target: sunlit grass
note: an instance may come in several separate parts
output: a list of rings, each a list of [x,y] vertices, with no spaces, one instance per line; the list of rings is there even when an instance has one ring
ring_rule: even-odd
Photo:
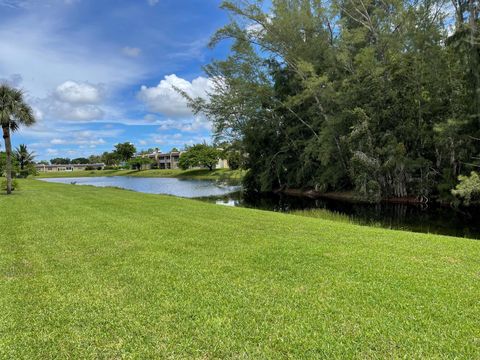
[[[19,191],[12,196],[0,195],[0,359],[112,359],[129,358],[142,359],[175,358],[188,359],[266,358],[317,359],[398,359],[441,358],[480,359],[480,241],[374,228],[335,221],[241,208],[230,208],[191,200],[112,189],[47,183],[34,180],[23,180]]]

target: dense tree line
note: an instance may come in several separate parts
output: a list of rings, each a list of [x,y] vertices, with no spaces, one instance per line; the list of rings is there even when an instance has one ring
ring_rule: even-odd
[[[391,0],[338,0],[331,2],[311,0],[273,0],[269,9],[260,1],[223,1],[222,7],[230,13],[232,21],[214,35],[211,45],[215,46],[219,41],[230,40],[231,49],[227,59],[210,63],[204,69],[215,85],[208,100],[189,98],[192,108],[213,120],[217,139],[238,144],[249,172],[245,182],[249,189],[265,191],[281,188],[314,188],[320,191],[343,191],[354,190],[357,195],[373,201],[390,197],[408,197],[426,200],[433,197],[448,198],[460,175],[467,175],[480,167],[480,47],[479,20],[480,4],[478,0],[455,0],[451,3],[434,0],[413,1]]]

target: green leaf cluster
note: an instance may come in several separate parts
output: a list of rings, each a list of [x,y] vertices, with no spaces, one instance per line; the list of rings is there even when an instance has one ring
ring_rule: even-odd
[[[239,142],[247,170],[246,185],[250,190],[265,191],[286,188],[313,188],[320,191],[355,191],[359,196],[374,201],[389,197],[426,199],[448,197],[459,175],[466,175],[480,166],[480,74],[479,1],[459,2],[453,8],[438,0],[409,1],[343,0],[324,2],[309,0],[273,0],[269,8],[261,1],[224,1],[222,7],[230,13],[231,23],[218,30],[212,40],[212,46],[223,40],[230,40],[231,50],[225,59],[213,61],[204,68],[214,85],[208,100],[188,98],[191,108],[212,120],[217,141]]]

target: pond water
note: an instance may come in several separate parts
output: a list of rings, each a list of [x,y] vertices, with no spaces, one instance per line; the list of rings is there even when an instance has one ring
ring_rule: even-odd
[[[221,205],[246,207],[274,211],[287,212],[295,210],[318,209],[323,209],[348,216],[355,223],[365,225],[371,225],[395,229],[471,238],[480,240],[480,208],[460,209],[432,204],[422,205],[382,203],[378,204],[369,204],[327,199],[316,199],[279,194],[259,195],[244,195],[237,193],[203,199]]]
[[[432,204],[419,206],[406,204],[367,204],[325,199],[314,199],[276,194],[247,196],[241,193],[241,186],[231,185],[210,180],[198,180],[171,178],[149,178],[121,176],[117,177],[59,178],[41,179],[45,181],[81,185],[90,185],[102,187],[117,187],[146,193],[171,195],[197,199],[222,205],[256,208],[265,210],[286,212],[294,210],[314,209],[319,208],[346,215],[358,224],[373,225],[389,228],[448,235],[480,239],[480,208],[461,210]]]
[[[145,193],[158,194],[165,194],[189,198],[218,196],[234,192],[240,190],[240,186],[228,185],[211,180],[198,180],[171,178],[151,178],[120,176],[113,177],[99,177],[65,178],[54,178],[40,179],[44,181],[67,184],[84,185],[91,185],[99,187],[116,187]]]

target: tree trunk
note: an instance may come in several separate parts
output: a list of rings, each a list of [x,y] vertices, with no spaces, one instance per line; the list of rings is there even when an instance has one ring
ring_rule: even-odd
[[[6,190],[7,194],[11,194],[12,190],[12,167],[11,154],[12,150],[11,145],[10,130],[8,126],[4,126],[2,127],[3,131],[3,136],[5,144],[6,156],[6,174],[7,186]]]

